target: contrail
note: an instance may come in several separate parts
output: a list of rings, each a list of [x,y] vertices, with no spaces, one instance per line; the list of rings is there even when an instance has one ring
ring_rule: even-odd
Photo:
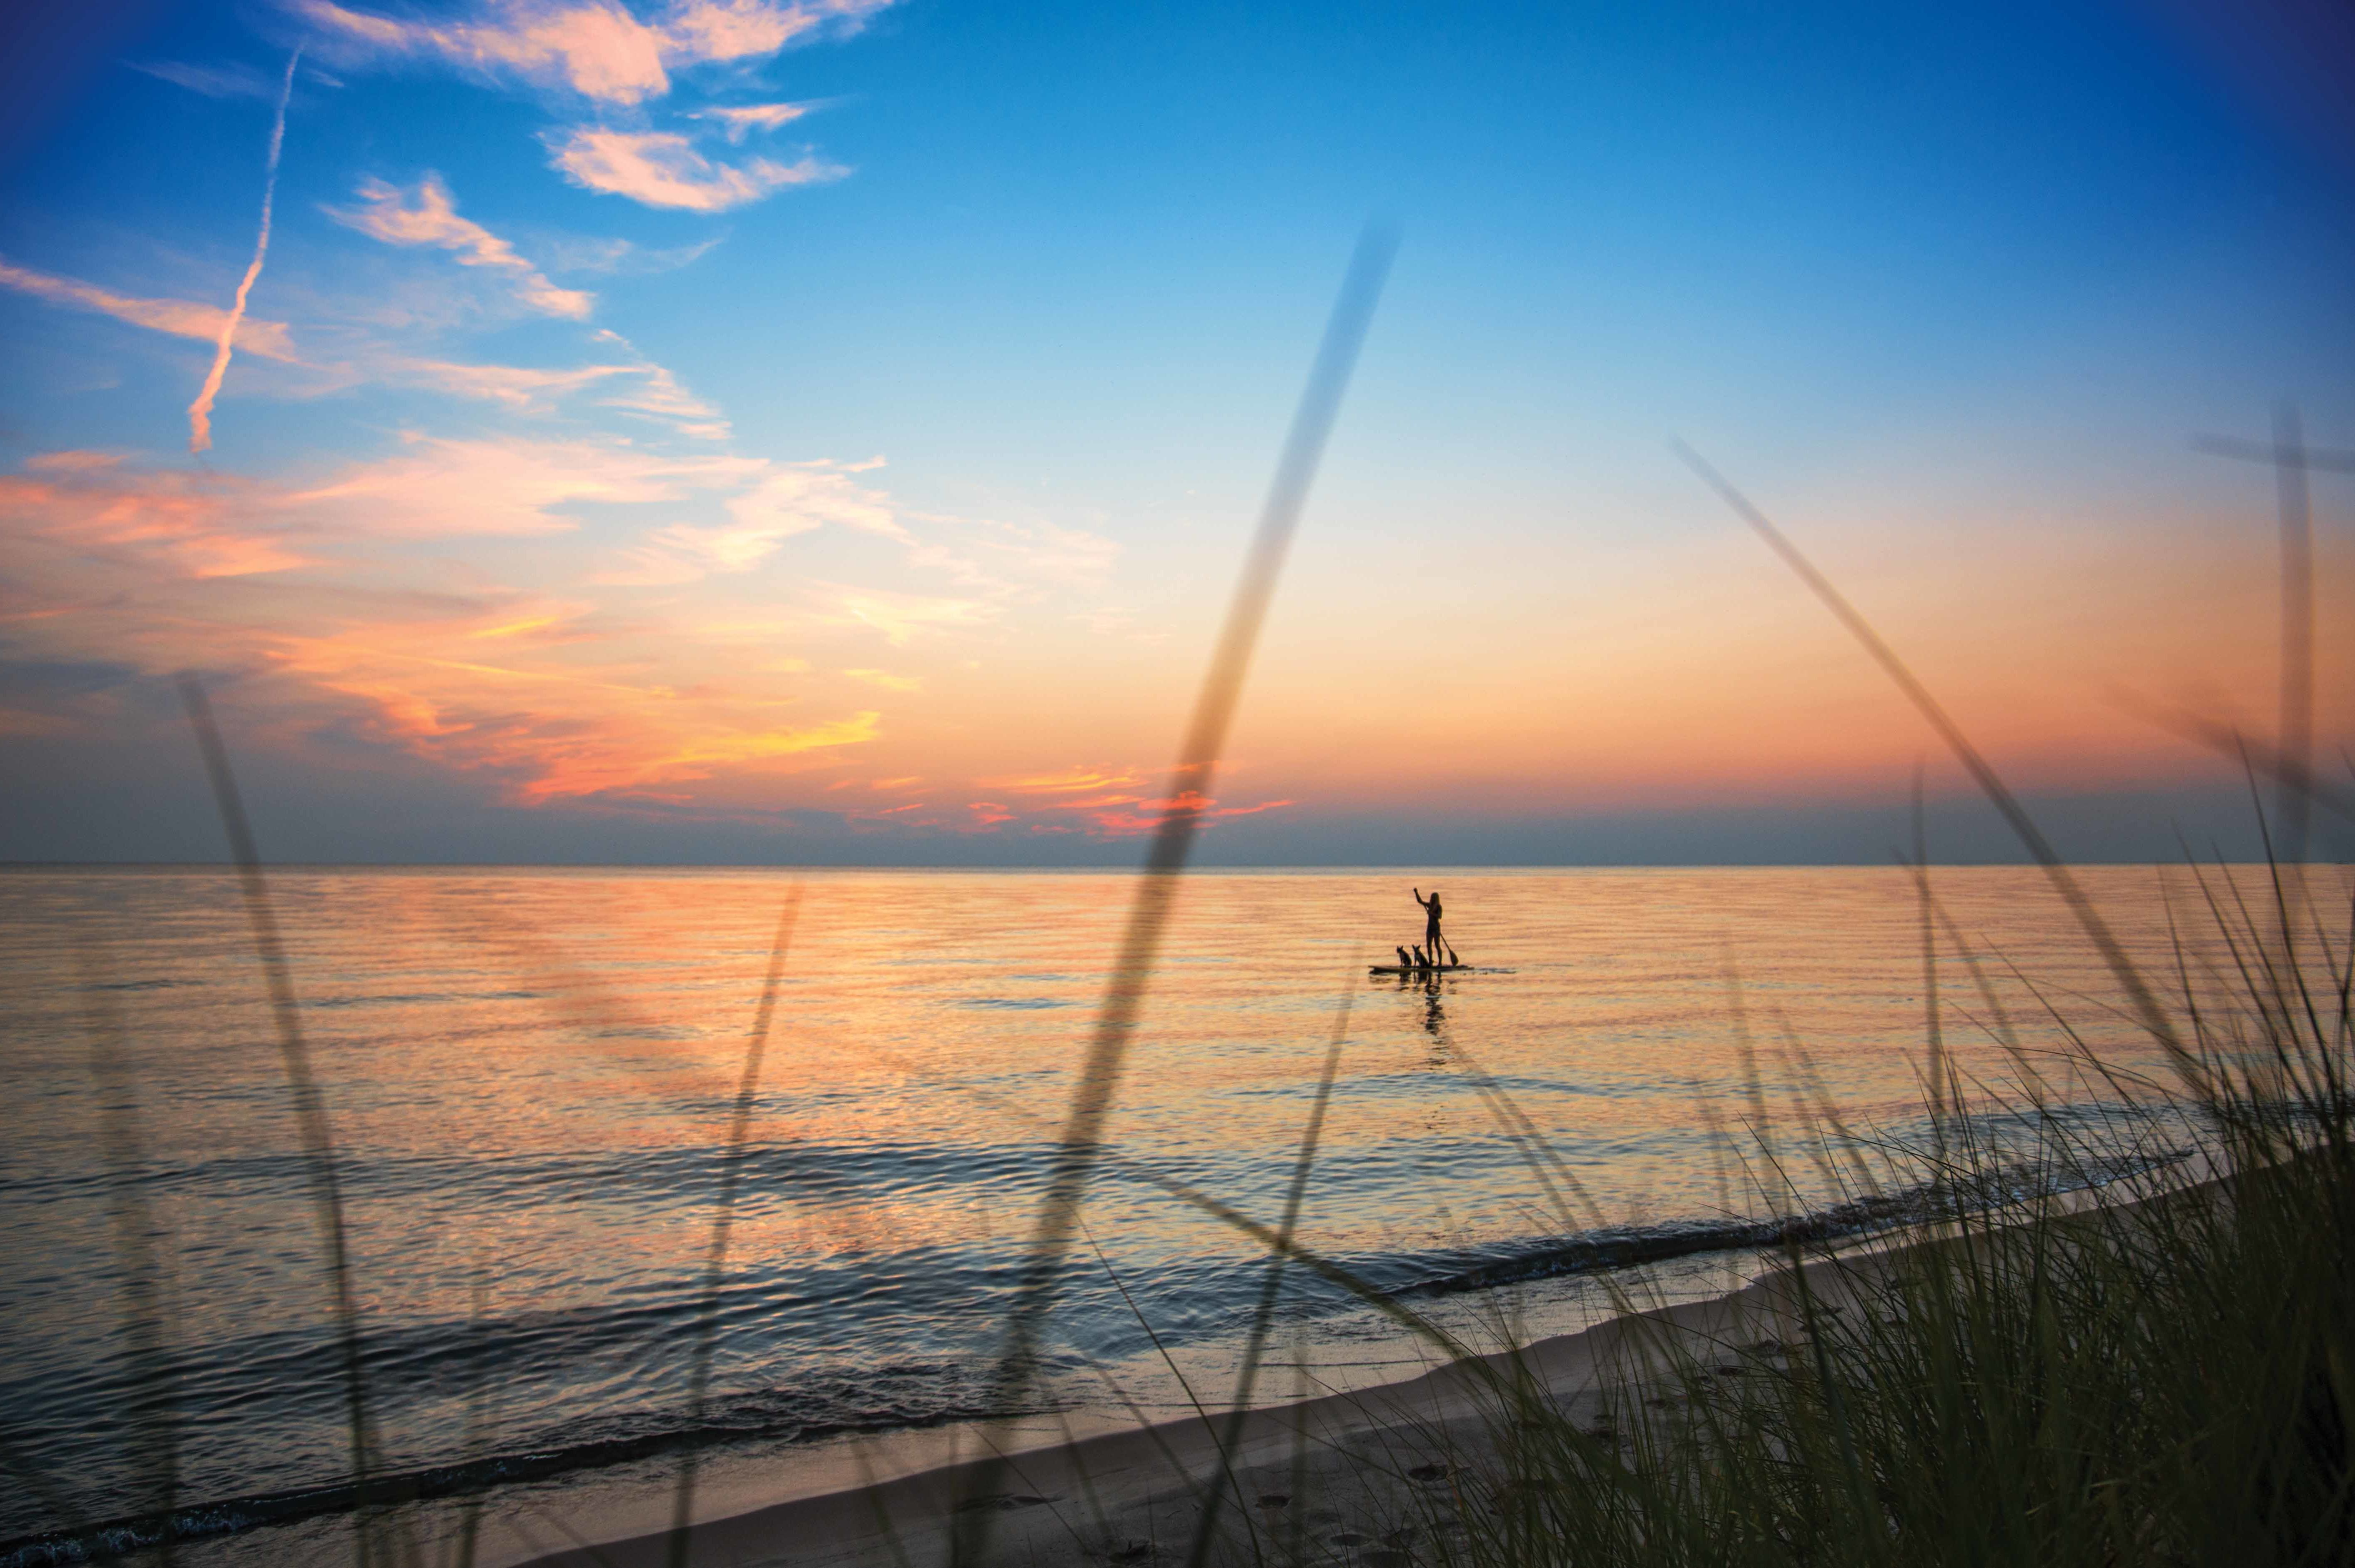
[[[289,58],[268,148],[265,185],[254,256],[235,292],[234,301],[221,330],[210,370],[198,395],[187,409],[190,422],[189,451],[195,456],[211,448],[210,413],[231,356],[233,340],[245,312],[249,295],[263,266],[271,234],[272,203],[293,81],[302,51],[299,46]]]

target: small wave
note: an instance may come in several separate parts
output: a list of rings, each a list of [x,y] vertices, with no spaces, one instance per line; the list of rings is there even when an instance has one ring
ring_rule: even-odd
[[[950,1400],[928,1407],[879,1406],[867,1409],[811,1410],[797,1402],[751,1396],[700,1425],[665,1425],[648,1417],[645,1429],[542,1446],[527,1446],[462,1461],[371,1476],[366,1492],[348,1481],[213,1500],[160,1512],[117,1519],[101,1524],[0,1541],[0,1568],[35,1568],[116,1559],[155,1548],[167,1539],[186,1543],[351,1511],[470,1495],[560,1475],[763,1438],[800,1443],[865,1433],[930,1427],[984,1420],[994,1413],[976,1404]],[[934,1373],[938,1369],[905,1368],[910,1373]]]
[[[1604,1227],[1550,1241],[1392,1260],[1388,1272],[1401,1272],[1401,1265],[1431,1271],[1383,1287],[1394,1298],[1456,1294],[1561,1276],[1627,1268],[1701,1253],[1758,1251],[1840,1240],[2067,1192],[2099,1186],[2187,1157],[2189,1149],[2155,1150],[2080,1164],[2065,1171],[2025,1162],[1976,1180],[1966,1190],[1936,1182],[1860,1196],[1806,1212],[1780,1217],[1678,1221],[1646,1226]]]
[[[957,1001],[954,1005],[978,1010],[1035,1011],[1064,1008],[1073,1004],[1068,1001],[1044,998],[975,998]]]
[[[1759,1250],[1841,1238],[1930,1217],[1942,1206],[1939,1199],[1925,1190],[1861,1198],[1803,1214],[1764,1220],[1688,1221],[1645,1226],[1605,1227],[1555,1241],[1423,1257],[1418,1264],[1440,1270],[1389,1287],[1386,1293],[1394,1298],[1457,1294],[1561,1276],[1622,1269],[1700,1253]]]
[[[335,996],[307,1000],[304,1006],[314,1010],[339,1010],[361,1007],[441,1004],[471,999],[451,993],[430,992],[404,994],[374,994]]]

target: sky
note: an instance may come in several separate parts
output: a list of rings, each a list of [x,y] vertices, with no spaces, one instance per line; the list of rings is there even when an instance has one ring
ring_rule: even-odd
[[[151,0],[104,8],[37,0],[9,22],[0,188],[0,860],[213,861],[224,846],[175,678],[205,683],[269,859],[289,861],[1121,865],[1137,861],[1326,316],[1359,230],[1392,223],[1401,243],[1273,606],[1207,811],[1200,859],[1224,864],[1885,863],[1920,772],[1936,859],[2019,858],[1934,733],[1799,581],[1670,450],[1689,440],[1785,530],[1905,659],[2074,859],[2142,860],[2256,847],[2249,780],[2183,720],[2274,736],[2280,609],[2272,472],[2195,448],[2201,434],[2264,440],[2286,399],[2318,448],[2355,449],[2355,23],[2307,0],[1991,0],[1982,5],[981,5],[969,0]],[[2338,770],[2355,734],[2350,474],[2315,473],[2318,755]]]

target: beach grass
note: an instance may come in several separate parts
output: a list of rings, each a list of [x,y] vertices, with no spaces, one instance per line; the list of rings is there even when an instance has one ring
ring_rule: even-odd
[[[1890,1245],[1843,1253],[1796,1242],[1785,1249],[1772,1326],[1755,1337],[1697,1335],[1638,1316],[1633,1353],[1602,1389],[1603,1415],[1576,1419],[1536,1380],[1498,1378],[1486,1441],[1460,1453],[1446,1489],[1429,1492],[1414,1559],[1449,1564],[2335,1563],[2355,1553],[2355,1098],[2350,1098],[2348,942],[2307,916],[2297,869],[2275,867],[2271,880],[2304,960],[2284,953],[2277,923],[2220,897],[2209,906],[2238,959],[2239,1006],[2221,1010],[2185,976],[2174,1007],[2186,1052],[2171,1082],[2133,1079],[2070,1047],[1997,1094],[1950,1079],[1935,1092],[1930,1138],[1898,1147],[1821,1125],[1809,1150],[1753,1149],[1746,1168],[1756,1197],[1771,1202],[1791,1158],[1931,1169],[1940,1213]],[[2117,1088],[2096,1130],[2037,1101],[2056,1067],[2105,1075]],[[2024,1129],[2046,1175],[2024,1194],[2018,1139]]]

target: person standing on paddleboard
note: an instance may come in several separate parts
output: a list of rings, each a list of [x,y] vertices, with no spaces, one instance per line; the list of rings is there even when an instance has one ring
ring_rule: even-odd
[[[1427,898],[1422,895],[1418,887],[1412,890],[1416,902],[1426,911],[1426,936],[1424,949],[1435,966],[1441,962],[1442,947],[1441,927],[1443,911],[1440,895],[1436,889]]]

